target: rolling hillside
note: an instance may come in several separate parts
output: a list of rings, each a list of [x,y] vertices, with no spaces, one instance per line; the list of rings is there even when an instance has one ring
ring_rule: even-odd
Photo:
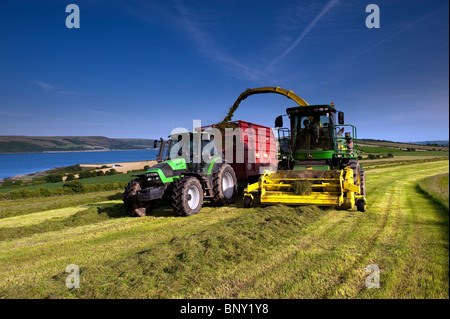
[[[153,148],[154,144],[154,139],[123,139],[111,138],[100,136],[58,136],[48,137],[26,136],[0,136],[0,153],[19,153],[38,152],[61,151],[77,151],[100,150],[115,150],[138,149],[144,149]]]

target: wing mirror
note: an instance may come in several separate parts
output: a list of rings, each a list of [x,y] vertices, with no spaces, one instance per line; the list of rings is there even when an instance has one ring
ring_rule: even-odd
[[[341,126],[342,125],[344,124],[344,113],[342,112],[338,112],[338,122]]]
[[[283,127],[283,119],[281,115],[279,116],[275,119],[275,127]]]

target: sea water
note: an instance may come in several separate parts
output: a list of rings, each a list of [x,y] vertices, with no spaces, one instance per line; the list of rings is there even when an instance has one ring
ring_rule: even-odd
[[[104,164],[120,162],[129,162],[138,161],[155,160],[157,156],[158,150],[118,150],[116,151],[98,151],[76,152],[33,153],[0,154],[0,179],[48,170],[54,167],[59,167],[80,164]]]

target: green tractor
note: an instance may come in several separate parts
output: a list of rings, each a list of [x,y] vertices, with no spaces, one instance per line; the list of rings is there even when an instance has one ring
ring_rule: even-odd
[[[151,214],[156,201],[165,200],[170,204],[176,214],[180,216],[191,216],[199,213],[203,205],[204,199],[208,199],[214,206],[221,206],[235,203],[237,194],[237,179],[232,166],[224,161],[221,151],[216,146],[212,135],[205,132],[186,132],[171,135],[168,141],[161,140],[160,151],[157,159],[158,163],[144,173],[139,175],[127,185],[123,194],[124,207],[130,216],[145,216]]]

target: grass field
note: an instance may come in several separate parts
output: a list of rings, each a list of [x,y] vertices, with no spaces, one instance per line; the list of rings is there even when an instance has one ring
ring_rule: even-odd
[[[407,151],[399,149],[383,147],[369,146],[359,146],[358,149],[360,151],[359,155],[365,155],[369,154],[382,155],[393,154],[395,157],[400,156],[425,156],[429,157],[444,156],[449,156],[449,151],[446,149],[441,151],[433,150],[435,151],[429,150],[425,150],[419,149],[415,151]]]
[[[366,147],[361,146],[357,149],[366,153],[388,153],[399,152],[399,149],[390,148],[382,147],[374,147],[364,146]]]
[[[133,178],[132,175],[137,174],[143,173],[145,171],[137,171],[135,172],[122,174],[110,175],[106,175],[102,176],[79,179],[83,185],[94,184],[99,184],[121,182],[129,182]],[[31,186],[27,186],[19,188],[0,188],[0,193],[6,193],[20,189],[27,189],[34,190],[40,188],[47,188],[52,189],[64,186],[64,182],[57,182],[55,183],[49,183],[39,184]]]
[[[444,206],[448,211],[449,207],[449,177],[448,173],[443,173],[445,174],[440,174],[426,178],[420,181],[419,181],[418,185],[422,190]]]
[[[431,163],[423,162],[367,168],[368,212],[324,210],[313,207],[287,207],[279,205],[263,208],[243,209],[241,201],[230,207],[214,208],[205,206],[199,215],[186,218],[175,217],[168,206],[159,206],[153,217],[129,218],[124,213],[119,193],[115,192],[66,196],[54,199],[43,198],[0,202],[0,298],[449,298],[448,211],[418,186],[418,182],[428,177],[449,172],[448,159]],[[66,268],[70,263],[80,266],[80,289],[69,289],[65,287]],[[380,268],[380,288],[367,289],[365,283],[368,274],[365,270],[372,263]]]

